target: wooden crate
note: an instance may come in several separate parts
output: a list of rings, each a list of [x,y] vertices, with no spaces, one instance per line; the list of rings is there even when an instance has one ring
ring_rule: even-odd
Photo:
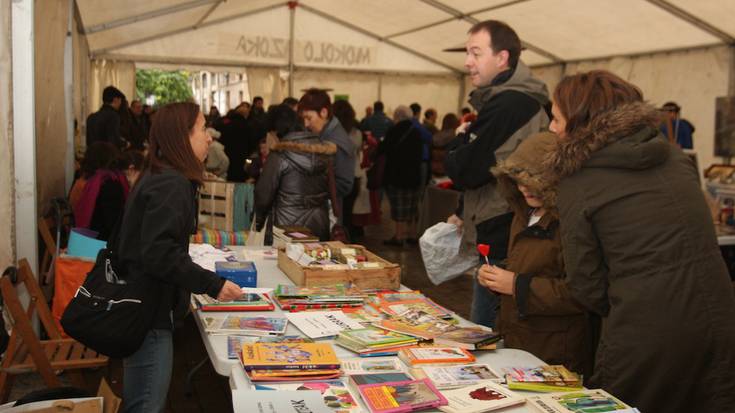
[[[384,264],[384,268],[365,269],[326,270],[319,266],[302,266],[287,256],[284,250],[278,250],[278,266],[296,285],[307,286],[333,284],[350,282],[362,289],[400,289],[401,266],[397,264],[389,262],[358,245],[345,245],[340,242],[330,242],[326,243],[336,248],[345,247],[351,247],[363,249],[369,262],[380,262]]]
[[[200,228],[228,231],[233,231],[233,203],[235,183],[219,181],[205,181],[200,190],[198,202],[199,208],[199,214],[198,223]]]

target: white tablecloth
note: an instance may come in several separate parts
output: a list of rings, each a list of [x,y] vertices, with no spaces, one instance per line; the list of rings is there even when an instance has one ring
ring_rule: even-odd
[[[195,311],[194,318],[198,327],[208,354],[214,368],[220,375],[229,376],[234,410],[235,412],[242,411],[238,409],[251,386],[238,360],[232,360],[227,358],[227,337],[223,335],[212,335],[205,332],[201,317],[203,312]],[[258,277],[258,287],[274,288],[280,284],[294,284],[277,266],[277,260],[263,259],[260,254],[254,253],[259,248],[249,247],[230,247],[238,259],[254,261],[257,269]],[[494,351],[480,351],[474,353],[477,358],[477,362],[488,364],[498,371],[505,367],[532,367],[544,364],[540,359],[525,351],[513,349],[499,349]],[[340,358],[351,358],[356,357],[355,353],[334,344],[336,355]],[[502,412],[531,412],[523,406],[499,410]],[[285,334],[291,335],[303,335],[293,325],[289,324]],[[282,311],[278,307],[274,312],[253,312],[248,314],[257,315],[281,315]],[[318,340],[326,342],[333,342],[333,340]],[[463,318],[461,323],[468,323]],[[219,313],[225,315],[229,313]]]

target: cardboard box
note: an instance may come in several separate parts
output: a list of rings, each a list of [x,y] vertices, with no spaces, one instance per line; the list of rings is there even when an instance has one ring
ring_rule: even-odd
[[[340,242],[327,242],[331,248],[355,248],[363,250],[369,262],[378,262],[382,264],[382,268],[340,269],[326,269],[322,266],[303,266],[287,256],[284,250],[278,250],[278,266],[296,285],[307,286],[343,283],[349,282],[362,289],[400,289],[400,281],[401,267],[397,264],[389,262],[358,245],[346,245]]]

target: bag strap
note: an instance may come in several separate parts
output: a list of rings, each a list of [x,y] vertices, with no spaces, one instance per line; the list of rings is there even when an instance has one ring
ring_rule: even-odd
[[[337,202],[336,185],[336,180],[333,161],[331,157],[328,162],[328,182],[330,197],[333,213],[336,218],[340,218],[340,213]]]

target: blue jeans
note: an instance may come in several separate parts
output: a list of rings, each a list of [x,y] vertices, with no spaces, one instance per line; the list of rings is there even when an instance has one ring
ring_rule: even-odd
[[[486,326],[495,329],[497,312],[500,300],[499,295],[493,292],[487,288],[479,284],[476,275],[473,279],[473,296],[471,308],[470,318],[472,322]],[[481,263],[484,264],[485,262],[483,258],[481,258]],[[492,259],[491,263],[496,264]]]
[[[123,360],[124,375],[123,380],[123,413],[141,412],[150,413],[164,412],[171,378],[173,359],[173,353],[172,330],[153,329],[148,332],[141,347],[132,355]]]

